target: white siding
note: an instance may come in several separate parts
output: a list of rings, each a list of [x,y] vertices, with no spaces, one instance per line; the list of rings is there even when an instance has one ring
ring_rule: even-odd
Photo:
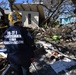
[[[24,22],[22,22],[24,26],[37,27],[38,27],[39,23],[39,13],[38,12],[26,11],[20,11],[22,14],[22,21]],[[28,14],[31,14],[31,24],[28,24]]]

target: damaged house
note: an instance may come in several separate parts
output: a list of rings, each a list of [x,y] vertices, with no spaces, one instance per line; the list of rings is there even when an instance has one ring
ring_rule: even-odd
[[[24,26],[25,28],[25,26],[28,27],[38,27],[38,25],[40,25],[45,18],[43,10],[43,6],[38,4],[13,4],[12,6],[13,10],[19,11],[20,12],[22,16],[22,21],[24,22],[22,22]]]

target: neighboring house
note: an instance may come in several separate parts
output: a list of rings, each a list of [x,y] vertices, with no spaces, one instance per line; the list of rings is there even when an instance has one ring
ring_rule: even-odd
[[[25,28],[25,26],[28,27],[38,27],[45,19],[43,8],[43,6],[38,4],[13,4],[13,9],[20,12],[22,15],[22,22]]]
[[[60,18],[60,24],[64,24],[65,26],[65,24],[74,23],[76,22],[76,17],[69,17],[67,18]]]

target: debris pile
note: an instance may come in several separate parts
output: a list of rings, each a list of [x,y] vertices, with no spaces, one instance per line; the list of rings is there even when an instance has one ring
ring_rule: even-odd
[[[37,49],[34,51],[36,58],[35,62],[32,63],[30,67],[30,72],[34,73],[32,74],[35,75],[73,75],[71,74],[76,75],[76,44],[75,40],[76,42],[76,37],[75,32],[76,34],[75,30],[76,32],[75,28],[65,27],[59,28],[61,27],[57,28],[53,28],[49,27],[50,28],[37,28],[32,31],[32,35],[33,35],[35,39],[36,47]]]
[[[7,66],[7,62],[6,57],[4,53],[0,53],[0,75],[1,75],[1,74],[5,69]]]
[[[39,53],[43,53],[45,54],[38,54],[37,59],[34,63],[36,66],[37,70],[39,74],[40,75],[68,75],[66,74],[71,75],[72,75],[72,73],[75,75],[76,74],[75,70],[76,72],[76,59],[73,55],[73,54],[70,55],[66,54],[66,53],[65,49],[67,48],[63,48],[64,49],[64,53],[62,50],[62,52],[57,49],[59,48],[55,48],[58,46],[56,46],[52,43],[47,43],[44,41],[38,41],[37,44],[39,44],[39,43],[44,46],[44,48],[42,52]],[[31,71],[35,73],[34,69],[30,69],[33,70]],[[61,48],[63,47],[59,47]],[[45,53],[44,52],[45,49]]]
[[[72,75],[73,72],[73,75],[76,75],[76,71],[75,73],[76,69],[76,46],[75,48],[76,44],[75,42],[76,40],[76,35],[74,34],[76,29],[74,28],[76,27],[69,27],[65,26],[67,27],[57,28],[52,28],[42,29],[42,28],[35,30],[35,34],[36,32],[35,36],[36,44],[41,45],[41,49],[40,47],[37,48],[40,48],[36,51],[38,51],[37,59],[34,63],[36,66],[37,70],[39,74],[40,75]],[[53,36],[58,36],[59,38],[57,40],[53,39]],[[32,68],[31,70],[35,75],[35,72]]]
[[[35,39],[43,40],[47,41],[48,39],[50,41],[54,39],[52,37],[56,35],[59,36],[59,41],[65,41],[65,42],[69,41],[74,42],[76,39],[76,33],[75,35],[76,31],[75,27],[76,28],[75,26],[70,27],[68,26],[67,26],[65,27],[58,27],[54,28],[50,27],[44,28],[38,28],[34,29],[34,32],[33,33],[35,37]]]

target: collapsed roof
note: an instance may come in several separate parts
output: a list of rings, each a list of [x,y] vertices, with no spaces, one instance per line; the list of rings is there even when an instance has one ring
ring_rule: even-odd
[[[39,12],[39,23],[40,21],[39,25],[43,20],[44,22],[45,16],[44,15],[43,6],[39,4],[13,4],[12,6],[13,10],[22,11],[28,11]]]

